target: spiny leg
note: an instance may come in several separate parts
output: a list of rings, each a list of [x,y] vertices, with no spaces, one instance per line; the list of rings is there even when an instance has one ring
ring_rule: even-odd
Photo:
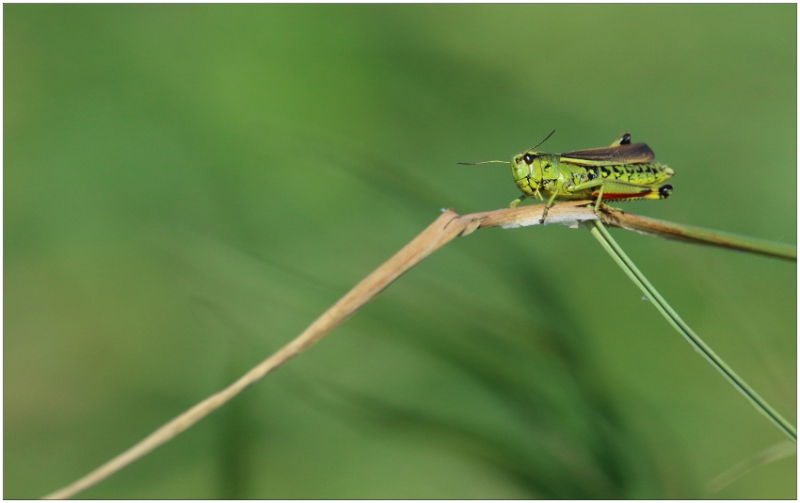
[[[629,200],[642,198],[653,192],[654,187],[646,185],[639,185],[617,181],[609,180],[600,178],[570,187],[569,186],[568,191],[573,193],[596,188],[599,188],[593,208],[597,214],[601,207],[612,208],[603,203],[604,190],[607,186],[615,195],[614,199],[625,200]]]
[[[600,187],[595,205],[594,206],[594,212],[600,217],[599,211],[601,207],[608,209],[620,211],[623,211],[618,208],[614,208],[602,202],[603,193],[605,188],[607,184],[601,184]]]

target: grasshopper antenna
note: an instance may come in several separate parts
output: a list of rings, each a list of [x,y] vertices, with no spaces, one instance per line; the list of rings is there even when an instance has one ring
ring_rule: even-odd
[[[555,132],[555,130],[553,130],[550,134],[537,144],[529,149],[524,152],[529,152],[541,145],[549,139]]]
[[[477,165],[495,163],[508,164],[512,164],[508,161],[490,160],[492,161],[475,162],[473,163],[459,162],[456,164],[463,165]],[[540,142],[534,146],[524,152],[529,152],[536,148],[542,144],[550,138],[555,132],[555,129],[549,134]]]
[[[509,161],[491,160],[492,161],[474,162],[470,163],[466,162],[459,162],[456,164],[463,165],[477,165],[494,163],[509,164],[511,163]]]

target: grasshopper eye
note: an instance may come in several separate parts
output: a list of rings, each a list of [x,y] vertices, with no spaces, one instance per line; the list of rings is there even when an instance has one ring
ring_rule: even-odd
[[[620,140],[620,145],[627,145],[631,143],[631,135],[627,133],[625,134],[624,134]]]
[[[523,160],[529,165],[532,164],[535,158],[535,156],[529,153],[527,153],[523,156]]]

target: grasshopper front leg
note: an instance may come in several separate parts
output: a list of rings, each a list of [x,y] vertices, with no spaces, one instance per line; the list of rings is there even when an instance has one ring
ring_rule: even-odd
[[[509,204],[509,208],[514,208],[516,207],[528,197],[528,194],[524,194],[518,198],[514,200]]]
[[[509,204],[509,208],[514,208],[516,207],[527,198],[536,198],[543,199],[541,195],[538,187],[536,187],[533,194],[524,194],[518,198],[514,200]]]

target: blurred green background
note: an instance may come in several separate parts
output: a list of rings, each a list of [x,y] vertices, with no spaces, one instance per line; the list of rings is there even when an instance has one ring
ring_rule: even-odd
[[[556,152],[605,146],[627,129],[677,172],[669,201],[622,203],[631,212],[787,243],[796,243],[796,5],[385,5],[4,5],[4,497],[39,498],[97,467],[194,403],[220,389],[296,335],[337,299],[449,207],[463,213],[503,208],[519,193],[504,166],[457,166],[456,162],[509,158],[557,130],[542,149]],[[87,498],[796,498],[796,456],[761,466],[717,493],[706,488],[711,478],[785,439],[667,324],[585,230],[555,227],[485,231],[456,240],[406,275],[326,339],[172,442],[82,495]],[[760,393],[796,425],[796,265],[784,261],[655,239],[617,230],[613,235],[688,323]]]

